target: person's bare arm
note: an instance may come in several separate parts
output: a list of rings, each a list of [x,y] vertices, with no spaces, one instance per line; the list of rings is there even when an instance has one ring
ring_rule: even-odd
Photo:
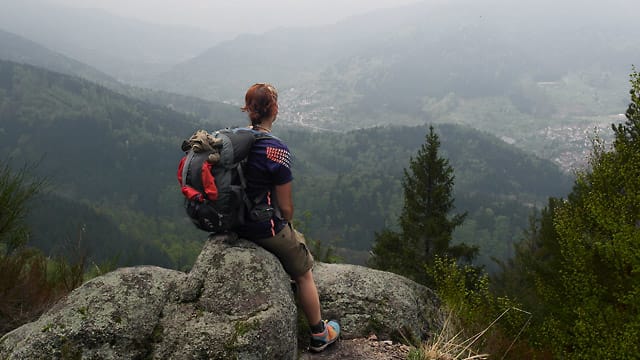
[[[292,220],[294,211],[292,195],[292,181],[282,185],[277,185],[275,188],[276,192],[276,196],[281,213],[281,214],[285,220],[290,221]]]

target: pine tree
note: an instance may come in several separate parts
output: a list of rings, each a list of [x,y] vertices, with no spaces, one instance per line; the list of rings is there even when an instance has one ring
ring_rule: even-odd
[[[516,265],[509,270],[521,273],[510,276],[523,280],[520,287],[534,287],[533,299],[539,303],[539,308],[532,307],[536,314],[541,314],[543,318],[539,323],[535,315],[531,340],[551,349],[557,358],[570,359],[620,359],[637,358],[640,339],[640,199],[640,74],[634,70],[631,76],[631,102],[627,110],[625,123],[612,126],[615,137],[612,148],[606,148],[603,143],[595,141],[590,161],[590,168],[578,172],[574,187],[566,200],[550,202],[548,209],[542,214],[539,232],[533,234],[517,252]],[[520,296],[527,296],[527,292],[520,291]]]
[[[453,230],[463,223],[466,213],[462,214],[450,215],[454,208],[454,200],[453,196],[454,178],[453,169],[447,160],[439,155],[440,140],[431,125],[425,142],[419,150],[416,157],[410,160],[409,170],[405,169],[403,182],[404,196],[404,205],[399,220],[401,231],[397,233],[390,230],[377,234],[370,265],[377,268],[398,273],[428,286],[433,286],[434,282],[425,269],[432,267],[436,257],[448,258],[470,262],[477,253],[477,249],[462,244],[451,246]]]

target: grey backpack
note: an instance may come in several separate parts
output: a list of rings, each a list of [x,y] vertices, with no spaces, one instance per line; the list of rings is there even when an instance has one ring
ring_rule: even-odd
[[[248,198],[245,191],[246,187],[246,180],[244,176],[244,165],[254,143],[257,140],[272,137],[268,134],[244,128],[230,129],[226,128],[210,134],[205,131],[200,130],[182,144],[182,149],[186,154],[180,161],[177,174],[185,200],[185,208],[187,214],[197,228],[208,232],[217,233],[224,233],[232,230],[245,222],[246,214],[251,213],[255,202]]]

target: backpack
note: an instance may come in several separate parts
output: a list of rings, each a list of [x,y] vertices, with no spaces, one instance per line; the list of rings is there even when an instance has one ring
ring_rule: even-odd
[[[186,153],[179,163],[177,175],[185,201],[185,209],[187,214],[196,227],[207,232],[218,233],[223,233],[231,231],[245,222],[247,214],[252,212],[255,202],[249,199],[246,194],[246,180],[243,173],[246,160],[255,141],[260,139],[271,138],[269,134],[263,133],[241,128],[233,129],[226,128],[210,134],[203,130],[197,131],[190,139],[183,141],[182,150]],[[263,214],[265,209],[260,209]]]

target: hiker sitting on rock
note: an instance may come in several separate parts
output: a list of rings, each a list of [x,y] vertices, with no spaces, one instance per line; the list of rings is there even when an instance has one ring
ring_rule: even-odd
[[[239,237],[251,240],[275,255],[281,262],[285,270],[296,283],[299,302],[311,327],[310,350],[321,351],[337,340],[340,334],[340,328],[337,321],[322,321],[319,298],[312,271],[314,260],[303,239],[291,226],[294,209],[292,198],[292,182],[293,178],[290,168],[291,157],[288,147],[279,139],[273,136],[263,140],[255,142],[248,157],[245,170],[247,181],[247,194],[249,198],[262,197],[255,208],[277,209],[269,212],[270,216],[254,220],[250,219],[237,230]],[[278,113],[277,90],[270,84],[259,83],[250,87],[245,96],[245,106],[241,109],[248,114],[253,130],[270,134]]]

